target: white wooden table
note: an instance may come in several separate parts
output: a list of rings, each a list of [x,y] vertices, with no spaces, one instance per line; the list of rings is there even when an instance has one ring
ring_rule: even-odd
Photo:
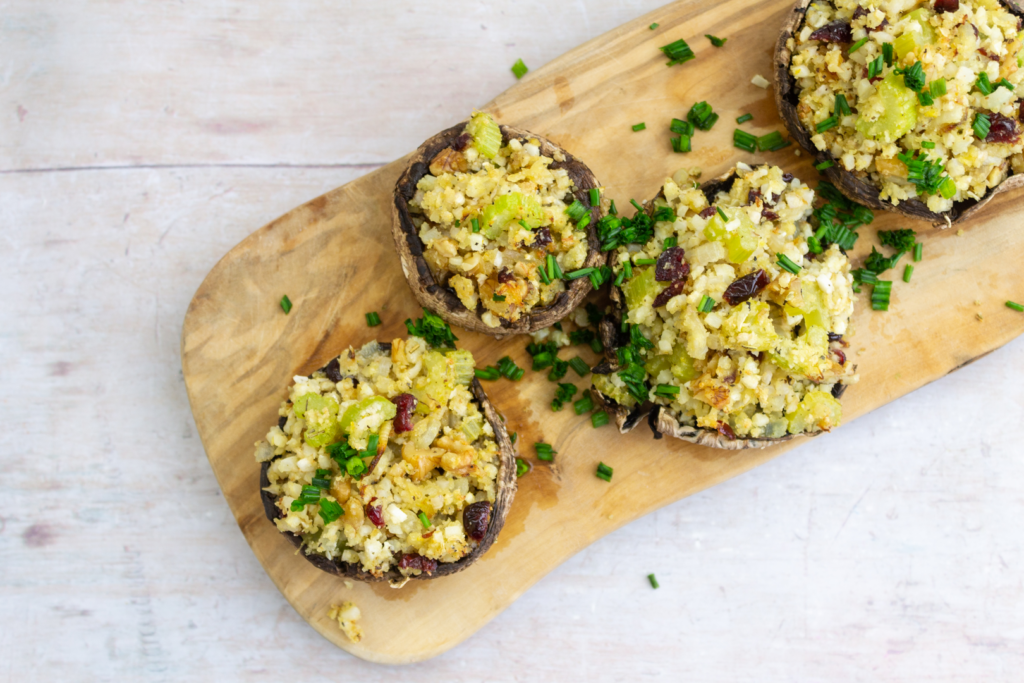
[[[186,305],[208,269],[245,235],[298,204],[398,157],[514,83],[509,66],[520,56],[532,67],[659,5],[661,0],[582,0],[578,2],[427,0],[414,4],[283,0],[198,2],[0,1],[0,277],[0,399],[7,428],[0,437],[0,680],[477,680],[910,681],[1020,680],[1024,669],[1024,448],[1024,340],[1020,339],[967,368],[724,485],[670,506],[609,536],[566,563],[465,644],[431,661],[399,670],[358,661],[324,641],[293,612],[255,561],[221,496],[192,423],[180,373],[178,336]],[[644,577],[653,571],[662,585],[653,592]]]

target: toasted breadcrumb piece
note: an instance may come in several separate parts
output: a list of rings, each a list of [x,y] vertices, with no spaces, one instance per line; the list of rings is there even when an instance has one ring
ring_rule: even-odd
[[[357,643],[362,639],[363,635],[362,629],[357,623],[361,616],[359,608],[349,601],[345,601],[340,605],[332,605],[328,615],[332,619],[337,621],[341,630],[349,639],[352,643]]]

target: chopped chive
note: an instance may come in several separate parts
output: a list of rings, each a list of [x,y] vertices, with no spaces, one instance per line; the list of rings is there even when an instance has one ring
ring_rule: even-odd
[[[660,24],[658,23],[653,23],[649,25],[649,29],[653,31],[654,30],[658,28]]]
[[[757,148],[761,151],[773,151],[789,145],[782,137],[781,133],[778,131],[773,131],[773,132],[757,138]]]
[[[594,412],[591,416],[591,420],[593,428],[598,428],[608,424],[609,422],[609,418],[608,414],[604,411]]]
[[[474,374],[478,379],[490,381],[497,380],[501,376],[499,370],[493,367],[486,367],[482,369],[478,368],[474,370]]]
[[[529,225],[527,224],[525,220],[519,220],[518,223],[520,225],[524,228],[528,230],[530,230],[531,229]]]
[[[613,469],[602,462],[600,462],[597,468],[596,476],[606,481],[606,482],[610,482],[613,475]]]
[[[733,136],[734,147],[750,152],[754,152],[756,147],[758,138],[754,135],[740,129],[735,129]]]
[[[753,119],[753,115],[749,113],[746,113],[736,119],[736,124],[740,124],[744,123]]]
[[[563,279],[570,280],[574,280],[579,278],[588,276],[597,270],[593,267],[587,267],[581,269],[575,270],[565,274]]]
[[[868,64],[868,78],[873,79],[880,76],[884,66],[884,57],[880,55]]]
[[[679,136],[670,138],[671,145],[674,151],[678,153],[686,153],[692,151],[691,137],[688,135],[681,135]]]
[[[610,201],[609,214],[613,216],[617,216],[618,214],[614,199]]]
[[[514,446],[517,440],[517,432],[512,432],[509,436],[511,444]]]
[[[844,94],[840,93],[835,96],[834,114],[837,116],[846,116],[851,114],[851,110]]]
[[[564,276],[553,254],[548,254],[546,258],[549,276],[552,281],[563,278]]]
[[[631,129],[635,132],[638,132],[646,129],[646,125],[645,122],[640,122],[642,123],[634,124]]]
[[[891,67],[893,64],[893,53],[894,49],[892,43],[883,43],[882,47],[883,59],[886,65]]]
[[[574,200],[565,210],[564,212],[572,222],[578,222],[584,218],[588,213],[587,207],[578,200]]]
[[[431,524],[429,520],[426,516],[424,512],[420,511],[417,515],[418,518],[424,528],[430,528]]]
[[[590,368],[578,355],[569,361],[569,365],[581,378],[590,372]]]
[[[1007,301],[1005,305],[1010,308],[1018,312],[1024,312],[1024,305],[1019,304],[1012,301]]]
[[[864,37],[853,44],[848,50],[848,54],[851,54],[855,52],[865,45],[868,41],[868,37]]]
[[[628,260],[622,264],[623,270],[627,279],[633,277],[632,264]]]
[[[539,442],[534,444],[538,459],[547,462],[553,461],[553,455],[557,454],[557,453],[550,444]]]
[[[687,119],[697,128],[704,131],[710,130],[719,118],[718,114],[713,112],[712,107],[704,100],[693,105],[687,114]]]
[[[690,121],[673,118],[670,124],[670,132],[681,135],[692,136],[694,132],[694,126]]]
[[[600,201],[600,192],[598,188],[591,188],[589,191],[589,197],[591,206],[593,207],[598,205]]]
[[[921,147],[925,149],[934,149],[935,147],[935,143],[931,141],[922,141],[921,143]]]
[[[729,220],[728,216],[725,213],[721,207],[716,207],[717,212],[723,221],[728,222]]]
[[[917,96],[919,103],[923,106],[930,106],[934,104],[934,100],[929,91],[922,90],[917,92]]]
[[[603,343],[601,341],[599,337],[595,337],[591,340],[590,345],[591,348],[594,353],[599,354],[603,353],[604,349]]]
[[[914,265],[906,264],[903,276],[903,281],[908,284],[911,280],[914,269]]]
[[[343,515],[343,508],[337,502],[324,498],[320,502],[319,516],[323,519],[325,524],[329,524]]]
[[[630,202],[638,212],[643,212],[644,210],[643,206],[634,199],[631,199]]]
[[[914,247],[913,254],[913,260],[916,262],[921,262],[923,255],[923,243],[916,243]]]
[[[889,306],[890,300],[892,282],[879,280],[873,287],[871,298],[871,306],[873,310],[887,311]]]
[[[491,299],[495,302],[503,302],[506,300],[506,296],[504,295],[493,294]]]
[[[991,83],[987,72],[982,71],[979,75],[974,85],[983,95],[988,96],[995,90],[995,86]]]
[[[821,133],[826,131],[838,125],[838,120],[835,115],[834,115],[822,121],[816,125],[816,132]]]
[[[658,581],[653,573],[647,576],[652,588],[657,589],[660,587]]]
[[[621,286],[625,278],[625,270],[620,271],[613,282],[613,286],[617,287]]]
[[[777,253],[778,265],[785,270],[793,274],[798,274],[802,267],[792,261],[789,257],[781,253]]]
[[[718,48],[723,47],[728,38],[719,38],[709,34],[705,34],[705,37],[709,39],[713,46]]]
[[[980,139],[985,139],[988,135],[991,126],[989,118],[987,114],[979,112],[976,116],[972,126],[976,137]]]
[[[365,314],[366,322],[369,327],[373,327],[381,325],[381,320],[377,312],[370,312]]]
[[[668,249],[677,246],[678,242],[678,238],[675,236],[667,237],[663,242],[663,249],[667,250]]]
[[[293,306],[292,303],[287,295],[286,295],[281,298],[280,305],[285,314],[289,314]]]
[[[836,164],[831,160],[827,160],[815,165],[815,168],[820,171],[833,167]]]
[[[940,97],[946,94],[947,90],[945,78],[940,78],[931,82],[929,86],[930,91],[933,97]]]
[[[479,233],[480,229],[479,223],[478,219],[474,217],[474,218],[471,219],[472,231],[474,233]]]
[[[657,263],[657,259],[651,258],[638,258],[634,259],[634,263],[639,266],[654,265]]]
[[[511,68],[511,69],[517,80],[522,78],[528,71],[528,68],[525,64],[521,58],[520,57]]]
[[[680,387],[667,384],[659,384],[655,389],[654,394],[668,398],[676,396],[680,393]]]
[[[660,49],[669,59],[668,66],[684,63],[695,58],[694,54],[684,39],[680,39],[671,43],[660,48]]]
[[[593,410],[594,406],[593,400],[589,393],[584,394],[582,398],[573,403],[574,410],[577,415],[581,415],[585,413]]]
[[[707,313],[711,311],[715,305],[715,301],[710,297],[706,294],[704,294],[701,299],[698,305],[698,311],[703,313]]]
[[[516,460],[516,473],[518,479],[523,476],[529,471],[530,467],[526,461],[521,458],[517,457]]]

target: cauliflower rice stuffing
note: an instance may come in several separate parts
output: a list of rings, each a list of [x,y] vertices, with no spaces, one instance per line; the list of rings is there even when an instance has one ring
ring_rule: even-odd
[[[955,202],[980,199],[1011,173],[1024,171],[1024,143],[1020,140],[1020,85],[1024,77],[1020,19],[995,0],[935,0],[926,4],[904,0],[859,3],[855,0],[836,0],[831,4],[817,1],[808,7],[803,25],[788,44],[793,53],[790,70],[799,90],[798,116],[818,150],[830,153],[838,167],[869,179],[892,204],[917,197],[936,213],[950,210]]]
[[[588,251],[586,232],[571,221],[564,210],[573,202],[574,183],[564,168],[551,168],[566,158],[557,150],[552,157],[542,155],[538,139],[512,139],[502,147],[500,130],[488,114],[478,113],[472,117],[462,138],[463,149],[447,148],[436,154],[409,204],[413,223],[424,246],[423,255],[437,281],[452,288],[464,306],[471,311],[482,309],[482,321],[490,327],[499,327],[502,319],[515,322],[536,307],[550,304],[566,287],[559,277],[546,284],[538,271],[551,253],[564,273],[583,267]]]
[[[646,244],[618,248],[613,257],[615,273],[627,272],[621,287],[634,352],[640,357],[614,374],[593,376],[596,389],[619,404],[631,408],[646,398],[646,383],[651,389],[649,398],[685,424],[720,431],[729,437],[777,438],[786,434],[829,430],[841,422],[841,407],[833,394],[856,379],[841,350],[854,305],[849,261],[836,245],[816,256],[808,255],[807,237],[814,233],[808,221],[815,197],[813,190],[777,167],[762,166],[754,169],[741,164],[730,191],[712,198],[715,206],[684,170],[665,183],[655,207],[669,207],[671,220],[657,214],[652,238]],[[779,254],[801,266],[796,275],[780,267]],[[676,246],[665,248],[665,240],[675,238]]]
[[[311,377],[297,376],[279,412],[280,420],[256,446],[256,461],[269,462],[267,491],[276,498],[278,530],[301,536],[303,552],[353,564],[378,578],[395,566],[404,577],[434,573],[438,562],[452,563],[466,556],[483,537],[495,499],[500,457],[493,431],[470,390],[475,360],[469,352],[431,350],[422,339],[414,337],[387,345],[370,342],[357,351],[351,348]]]

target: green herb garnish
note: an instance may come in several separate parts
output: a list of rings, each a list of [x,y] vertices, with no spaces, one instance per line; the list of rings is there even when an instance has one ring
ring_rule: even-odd
[[[535,443],[535,448],[538,460],[549,462],[553,461],[553,455],[557,454],[557,451],[553,450],[552,445],[542,442]]]
[[[369,327],[373,327],[381,325],[381,320],[377,312],[370,312],[365,314],[366,322]]]
[[[529,70],[521,58],[514,63],[511,69],[517,80],[522,78]]]
[[[671,60],[666,64],[669,66],[686,62],[695,58],[694,54],[684,39],[679,39],[659,49]]]
[[[285,314],[289,313],[293,306],[292,303],[287,295],[284,295],[280,301],[280,305]]]
[[[634,132],[638,132],[646,129],[646,125],[644,121],[640,123],[632,125],[632,129]]]
[[[454,349],[455,343],[458,339],[452,332],[450,327],[443,319],[424,308],[422,317],[413,322],[411,318],[406,320],[405,324],[410,335],[423,338],[430,346],[438,348],[443,346]]]
[[[597,468],[596,476],[606,481],[606,482],[610,482],[613,474],[613,469],[602,462],[600,462]]]
[[[713,46],[718,47],[718,48],[723,47],[728,38],[719,38],[709,34],[705,34],[705,37],[709,39]]]

